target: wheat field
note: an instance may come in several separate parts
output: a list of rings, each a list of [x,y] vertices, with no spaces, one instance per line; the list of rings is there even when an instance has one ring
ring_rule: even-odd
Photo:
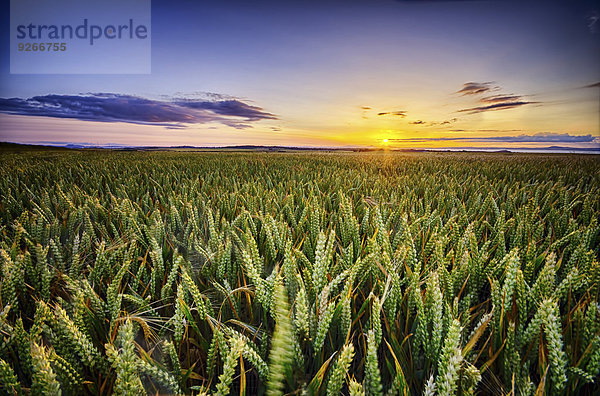
[[[600,393],[600,226],[600,160],[595,156],[525,154],[411,153],[368,153],[148,152],[37,150],[6,150],[0,154],[0,380],[3,392],[12,395],[152,394],[383,395],[581,395]]]

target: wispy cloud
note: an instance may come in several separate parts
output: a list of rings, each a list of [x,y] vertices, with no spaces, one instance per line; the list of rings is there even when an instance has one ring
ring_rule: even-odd
[[[480,83],[476,82],[468,82],[463,84],[463,88],[456,92],[464,95],[475,95],[479,96],[477,101],[483,105],[463,109],[456,111],[472,114],[488,111],[511,109],[530,104],[541,103],[525,100],[522,95],[508,94],[499,94],[489,95],[481,97],[480,94],[488,94],[492,92],[501,90],[501,87],[494,82],[484,82]]]
[[[406,117],[406,111],[402,110],[398,110],[400,111],[384,112],[380,112],[376,115],[380,116],[384,116],[389,115],[402,117],[402,118]]]
[[[25,99],[19,98],[0,98],[0,113],[30,116],[39,116],[59,118],[69,118],[88,121],[107,122],[122,122],[136,124],[159,125],[171,128],[183,128],[190,124],[200,124],[212,122],[216,122],[236,128],[241,129],[252,127],[247,123],[268,119],[276,119],[276,116],[265,111],[261,108],[234,98],[210,100],[206,99],[200,100],[181,98],[169,100],[154,100],[136,96],[111,93],[93,93],[82,95],[53,95],[37,96]]]
[[[500,94],[502,95],[494,95],[481,98],[480,101],[484,103],[495,103],[510,102],[519,101],[523,98],[519,95],[504,95]]]
[[[483,132],[493,132],[497,133],[512,132],[521,132],[524,130],[520,129],[474,129],[476,130],[469,129],[471,130],[463,129],[452,129],[449,131],[454,132],[470,132],[474,133]]]
[[[598,22],[600,19],[600,14],[597,10],[593,10],[588,14],[586,18],[588,23],[588,28],[591,33],[595,33],[599,31],[598,27],[599,23]]]
[[[521,101],[516,101],[514,102],[510,102],[496,103],[489,105],[470,108],[458,110],[458,112],[466,112],[471,114],[476,113],[487,111],[501,110],[506,109],[510,109],[515,108],[529,104],[537,103],[539,102]]]
[[[437,122],[436,121],[428,123],[432,126],[442,126],[451,124],[459,120],[457,119],[459,118],[450,118],[452,119]]]
[[[408,123],[414,125],[431,126],[440,126],[449,125],[457,121],[459,119],[457,118],[452,118],[452,119],[441,121],[427,121],[419,120],[410,122]]]
[[[459,93],[463,95],[473,95],[496,91],[501,88],[493,82],[468,82],[463,84],[463,87],[455,93]]]
[[[585,135],[574,135],[567,133],[560,134],[558,133],[540,133],[536,134],[524,134],[513,136],[490,136],[468,137],[447,137],[425,138],[409,138],[389,139],[393,141],[404,142],[422,142],[445,141],[458,141],[481,142],[525,143],[600,143],[600,139],[589,134]]]
[[[462,94],[462,96],[469,95],[473,95],[477,97],[477,101],[484,105],[470,107],[465,109],[457,110],[457,112],[471,114],[480,113],[485,111],[489,111],[513,109],[522,106],[539,102],[534,102],[524,99],[522,95],[508,94],[502,94],[488,95],[492,92],[498,91],[502,88],[493,81],[489,81],[487,82],[470,82],[464,83],[462,88],[456,92]],[[479,96],[483,94],[489,94],[486,96]]]

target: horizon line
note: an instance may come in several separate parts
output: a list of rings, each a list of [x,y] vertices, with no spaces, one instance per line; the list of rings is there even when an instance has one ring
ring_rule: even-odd
[[[156,145],[129,145],[112,143],[102,144],[85,143],[51,142],[46,141],[25,143],[18,142],[0,141],[0,145],[11,145],[59,148],[74,150],[94,149],[103,150],[152,150],[185,149],[208,150],[225,150],[229,149],[250,150],[258,150],[262,149],[269,150],[330,151],[381,151],[404,152],[454,152],[458,151],[487,152],[503,152],[526,153],[536,152],[592,154],[600,154],[600,146],[589,148],[561,146],[531,147],[505,147],[501,146],[487,147],[470,146],[448,147],[414,147],[410,148],[394,147],[368,146],[310,146],[276,145],[252,145],[248,144],[230,145],[211,146],[177,145],[166,146]]]

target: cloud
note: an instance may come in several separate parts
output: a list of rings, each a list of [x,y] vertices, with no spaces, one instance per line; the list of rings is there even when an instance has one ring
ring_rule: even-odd
[[[453,129],[448,131],[453,132],[494,132],[498,133],[503,132],[521,132],[524,130],[518,129],[477,129],[473,130],[461,129]]]
[[[512,95],[494,95],[481,98],[480,101],[483,103],[493,103],[510,102],[521,101],[522,97],[518,95],[514,95],[510,94]]]
[[[598,25],[599,25],[598,21],[600,20],[600,14],[595,10],[591,11],[586,17],[588,24],[588,28],[591,33],[596,33],[598,30]]]
[[[600,87],[600,82],[595,82],[597,83],[594,83],[584,86],[584,88],[596,88]]]
[[[403,118],[406,117],[406,111],[405,111],[399,110],[401,111],[385,112],[381,112],[376,115],[381,116],[389,115],[398,116]]]
[[[239,129],[252,127],[247,123],[268,119],[276,119],[277,117],[257,106],[250,105],[238,99],[214,100],[198,100],[181,98],[170,100],[154,100],[136,96],[111,93],[91,93],[83,95],[53,95],[37,96],[25,99],[19,98],[0,98],[0,113],[30,116],[38,116],[75,119],[87,121],[108,122],[123,122],[136,124],[165,126],[171,129],[185,128],[188,124],[200,124],[212,122],[217,122]]]
[[[539,103],[540,102],[520,101],[516,101],[514,102],[510,102],[496,103],[489,105],[470,108],[458,110],[458,112],[466,112],[471,114],[483,112],[488,111],[493,111],[497,110],[510,109],[518,107],[529,104]]]
[[[160,97],[165,100],[171,100],[174,98],[186,100],[203,100],[214,101],[223,100],[236,99],[236,97],[229,95],[211,92],[201,91],[195,91],[193,92],[177,92],[172,95],[161,95]]]
[[[444,141],[458,141],[481,142],[525,143],[598,143],[600,139],[589,134],[585,135],[572,135],[568,133],[539,133],[530,135],[524,134],[513,136],[496,136],[474,137],[449,137],[427,138],[408,138],[390,139],[390,140],[402,142],[421,142]]]
[[[468,82],[463,84],[463,88],[456,92],[463,95],[471,95],[480,94],[488,92],[496,91],[501,88],[493,82],[480,82],[482,83],[474,82]]]
[[[417,125],[430,126],[439,126],[448,125],[457,121],[459,119],[457,118],[452,118],[452,119],[441,121],[426,121],[420,120],[409,122],[409,124]]]
[[[440,126],[452,124],[458,120],[458,118],[453,118],[451,119],[438,122],[430,122],[429,124],[432,126]]]
[[[441,125],[445,125],[453,123],[457,121],[458,119],[456,118],[452,118],[452,119],[440,122],[439,124]]]
[[[240,101],[240,100],[235,99],[233,100],[205,101],[196,101],[192,100],[178,101],[173,102],[173,104],[186,108],[197,110],[205,111],[207,110],[219,115],[237,117],[241,117],[248,121],[255,121],[263,119],[275,119],[275,117],[271,114],[264,112],[263,109],[256,106],[252,106]]]
[[[465,112],[471,114],[482,112],[516,108],[524,105],[538,103],[523,99],[523,95],[507,94],[496,94],[477,98],[477,101],[483,105],[459,110],[456,112]],[[456,92],[464,95],[477,95],[500,90],[501,88],[493,82],[484,82],[480,83],[476,82],[468,82],[463,84],[463,88]]]

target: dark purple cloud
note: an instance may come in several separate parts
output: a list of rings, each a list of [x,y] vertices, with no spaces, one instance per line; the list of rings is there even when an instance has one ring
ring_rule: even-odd
[[[495,91],[501,89],[493,82],[468,82],[463,84],[463,88],[456,92],[464,95],[472,95],[485,93]]]
[[[262,108],[249,105],[236,99],[230,100],[208,101],[196,101],[192,100],[176,101],[173,104],[186,108],[198,110],[208,110],[220,115],[226,116],[241,117],[249,121],[254,121],[264,119],[277,119],[274,115],[264,112]]]
[[[499,94],[489,95],[490,93],[502,89],[494,82],[484,82],[480,83],[476,82],[468,82],[463,84],[463,88],[458,91],[462,96],[469,95],[473,95],[488,94],[488,96],[478,97],[477,101],[483,104],[482,106],[477,106],[469,108],[458,110],[458,112],[465,112],[471,114],[482,112],[516,108],[524,105],[538,103],[525,100],[522,95],[508,94]]]
[[[494,95],[481,98],[480,101],[483,103],[493,103],[510,102],[521,101],[522,97],[518,95],[504,95],[500,94],[502,95]]]
[[[250,105],[238,99],[216,100],[203,100],[181,99],[169,101],[165,100],[154,100],[135,96],[110,93],[93,93],[84,95],[53,95],[37,96],[25,99],[19,98],[0,98],[0,113],[30,116],[39,116],[59,118],[70,118],[88,121],[107,122],[122,122],[138,124],[160,125],[172,128],[183,128],[189,124],[199,124],[211,122],[218,122],[232,127],[241,129],[251,127],[246,123],[267,119],[276,119],[276,115],[266,112],[260,107]]]
[[[510,109],[522,106],[529,104],[539,103],[540,102],[520,101],[516,101],[514,102],[494,103],[494,104],[458,110],[458,112],[467,112],[471,114],[476,113],[488,111],[493,111],[497,110]]]

